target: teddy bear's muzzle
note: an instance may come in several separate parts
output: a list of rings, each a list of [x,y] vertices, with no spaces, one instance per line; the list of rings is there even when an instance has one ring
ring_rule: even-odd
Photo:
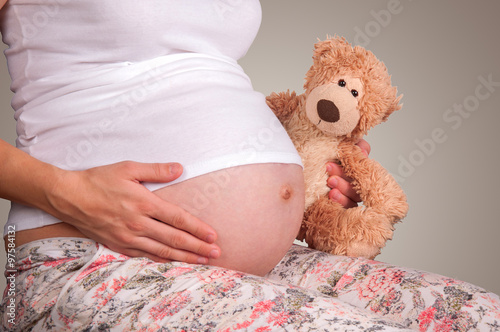
[[[336,83],[329,83],[331,84],[322,85],[312,90],[307,97],[305,106],[306,115],[311,122],[326,135],[341,136],[350,134],[356,127],[360,118],[360,113],[358,109],[358,98],[353,95],[350,89],[340,86]],[[358,90],[363,91],[356,85],[362,86],[354,79],[349,80]]]
[[[327,122],[332,123],[334,123],[340,120],[340,113],[338,108],[333,101],[324,99],[322,99],[318,101],[317,106],[317,112],[320,119]]]

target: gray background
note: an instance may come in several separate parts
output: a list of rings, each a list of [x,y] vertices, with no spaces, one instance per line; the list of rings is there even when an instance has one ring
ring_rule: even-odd
[[[498,204],[500,189],[498,145],[500,120],[500,86],[483,87],[479,77],[500,83],[499,2],[475,0],[419,1],[404,0],[398,1],[262,0],[263,24],[254,45],[241,63],[251,78],[256,89],[266,94],[287,89],[302,91],[303,78],[311,63],[312,47],[317,38],[338,34],[373,51],[387,66],[403,97],[404,109],[392,115],[388,122],[373,129],[367,137],[372,147],[371,157],[376,159],[394,175],[407,193],[410,206],[410,214],[396,229],[395,235],[377,259],[391,263],[438,273],[474,283],[500,295],[500,270],[498,254],[500,250]],[[9,77],[2,62],[0,76],[1,109],[0,114],[1,138],[13,143],[15,138],[13,112],[10,107]],[[9,206],[8,202],[0,200],[0,219],[5,221]],[[441,134],[433,138],[433,131]],[[454,112],[461,107],[462,113]]]

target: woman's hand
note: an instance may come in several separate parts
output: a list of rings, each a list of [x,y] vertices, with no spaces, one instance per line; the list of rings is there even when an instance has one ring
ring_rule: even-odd
[[[164,183],[172,181],[179,177],[183,171],[181,165],[175,163],[167,164],[147,164],[128,161],[81,171],[65,171],[52,190],[48,199],[52,207],[51,214],[75,227],[88,237],[103,244],[116,251],[133,257],[144,256],[160,262],[170,260],[206,264],[208,257],[217,258],[220,254],[220,248],[215,245],[216,233],[211,227],[181,208],[163,200],[143,186],[140,182],[155,182]]]
[[[351,208],[357,206],[361,199],[352,187],[351,182],[352,180],[345,175],[343,171],[342,167],[337,164],[333,163],[327,163],[327,172],[329,176],[327,182],[328,186],[333,189],[329,193],[329,198],[341,204],[346,208]],[[372,149],[369,144],[366,140],[362,139],[356,144],[363,150],[367,157]]]

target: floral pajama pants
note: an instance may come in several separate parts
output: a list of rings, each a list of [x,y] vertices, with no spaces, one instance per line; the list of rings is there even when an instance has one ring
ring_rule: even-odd
[[[17,260],[15,281],[10,279],[4,295],[1,312],[3,331],[246,331],[500,331],[500,301],[498,296],[473,285],[437,275],[369,260],[331,255],[294,245],[279,264],[264,278],[215,267],[172,262],[164,264],[156,263],[144,258],[128,258],[88,239],[56,238],[29,243],[16,249]]]

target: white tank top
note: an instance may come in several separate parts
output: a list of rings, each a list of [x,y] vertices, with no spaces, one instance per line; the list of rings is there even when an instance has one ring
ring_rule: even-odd
[[[254,91],[250,81],[237,62],[247,51],[258,31],[261,17],[259,0],[54,0],[48,1],[10,0],[1,12],[1,29],[3,40],[9,46],[6,53],[14,96],[12,102],[17,122],[17,147],[38,159],[68,170],[80,170],[127,160],[143,162],[180,162],[184,167],[184,174],[176,182],[229,167],[255,163],[302,163],[286,133],[265,103],[265,96]],[[42,211],[13,203],[6,227],[14,224],[17,231],[61,222]],[[166,184],[144,184],[153,191]]]

